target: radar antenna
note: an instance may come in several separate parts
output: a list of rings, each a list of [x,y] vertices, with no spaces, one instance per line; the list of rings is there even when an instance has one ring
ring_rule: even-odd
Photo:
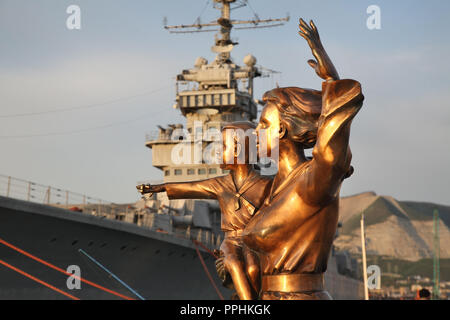
[[[215,40],[215,44],[212,48],[212,51],[218,54],[218,60],[222,62],[228,62],[230,59],[230,53],[234,46],[238,44],[237,42],[233,42],[230,37],[231,29],[236,25],[243,25],[239,27],[235,27],[235,29],[250,29],[276,27],[282,25],[289,20],[289,14],[285,18],[267,19],[260,19],[251,6],[248,0],[214,0],[214,8],[221,10],[221,15],[217,20],[207,23],[200,23],[200,16],[194,24],[184,25],[167,25],[166,20],[163,27],[171,33],[186,33],[209,32],[219,31],[218,35]],[[248,5],[254,14],[254,18],[247,20],[232,20],[230,16],[230,11],[236,9],[243,7]]]

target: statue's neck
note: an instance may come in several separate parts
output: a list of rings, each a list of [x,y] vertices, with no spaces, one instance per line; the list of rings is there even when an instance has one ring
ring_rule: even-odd
[[[307,160],[302,145],[291,141],[292,140],[282,139],[281,138],[279,146],[279,158],[278,171],[276,175],[273,183],[274,185],[274,189],[282,182],[285,180],[292,171]]]

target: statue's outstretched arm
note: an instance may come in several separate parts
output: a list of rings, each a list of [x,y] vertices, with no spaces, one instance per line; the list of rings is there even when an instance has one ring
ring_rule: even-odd
[[[150,193],[167,192],[169,199],[216,199],[217,195],[217,184],[214,178],[204,180],[189,182],[172,183],[156,184],[155,185],[147,184],[137,186],[137,189],[143,194]]]
[[[308,64],[315,70],[319,77],[327,81],[339,80],[339,76],[332,62],[324,48],[321,42],[319,34],[317,29],[313,21],[311,20],[309,25],[301,18],[299,26],[300,30],[299,33],[308,43],[316,60],[308,60]]]
[[[218,191],[218,185],[215,179],[215,178],[198,181],[189,182],[173,183],[165,183],[165,190],[169,199],[216,199]]]

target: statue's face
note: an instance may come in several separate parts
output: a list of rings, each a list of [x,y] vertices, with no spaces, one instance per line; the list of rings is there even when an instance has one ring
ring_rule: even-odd
[[[271,157],[273,149],[278,148],[280,129],[280,115],[276,105],[269,101],[264,108],[261,114],[259,123],[256,129],[256,132],[258,136],[258,149],[264,148],[260,143],[265,140],[267,148],[267,156]],[[265,136],[265,139],[262,137]]]
[[[222,133],[222,139],[223,143],[222,148],[222,159],[220,167],[223,169],[229,169],[230,165],[233,165],[235,161],[235,142],[233,139],[233,135],[231,134],[227,134],[226,131],[228,130],[223,130]]]

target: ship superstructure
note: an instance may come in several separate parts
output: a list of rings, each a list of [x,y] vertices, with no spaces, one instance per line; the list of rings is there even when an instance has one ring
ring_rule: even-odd
[[[177,90],[175,107],[186,117],[186,127],[182,124],[171,124],[167,128],[159,127],[158,137],[149,137],[145,145],[152,149],[152,164],[163,171],[165,182],[198,180],[222,175],[226,173],[220,169],[218,164],[214,164],[202,155],[198,157],[198,150],[208,150],[208,145],[214,142],[215,136],[210,132],[218,132],[224,123],[243,120],[254,121],[257,116],[257,102],[254,98],[253,89],[255,78],[264,75],[264,71],[256,66],[256,58],[250,54],[244,57],[242,66],[234,63],[230,53],[238,43],[231,40],[230,33],[234,25],[251,25],[242,28],[258,28],[282,25],[284,21],[288,21],[289,17],[278,19],[270,19],[262,20],[256,17],[252,20],[232,20],[230,16],[231,5],[242,6],[243,2],[234,0],[215,0],[214,4],[221,12],[221,16],[211,23],[201,24],[170,26],[164,27],[172,33],[203,32],[218,32],[215,37],[214,45],[210,48],[216,55],[214,60],[210,62],[202,57],[197,58],[193,68],[184,70],[176,76],[176,84]],[[173,148],[181,143],[184,143],[184,155]],[[177,161],[181,157],[186,157],[187,161]],[[181,138],[180,132],[185,132]]]

